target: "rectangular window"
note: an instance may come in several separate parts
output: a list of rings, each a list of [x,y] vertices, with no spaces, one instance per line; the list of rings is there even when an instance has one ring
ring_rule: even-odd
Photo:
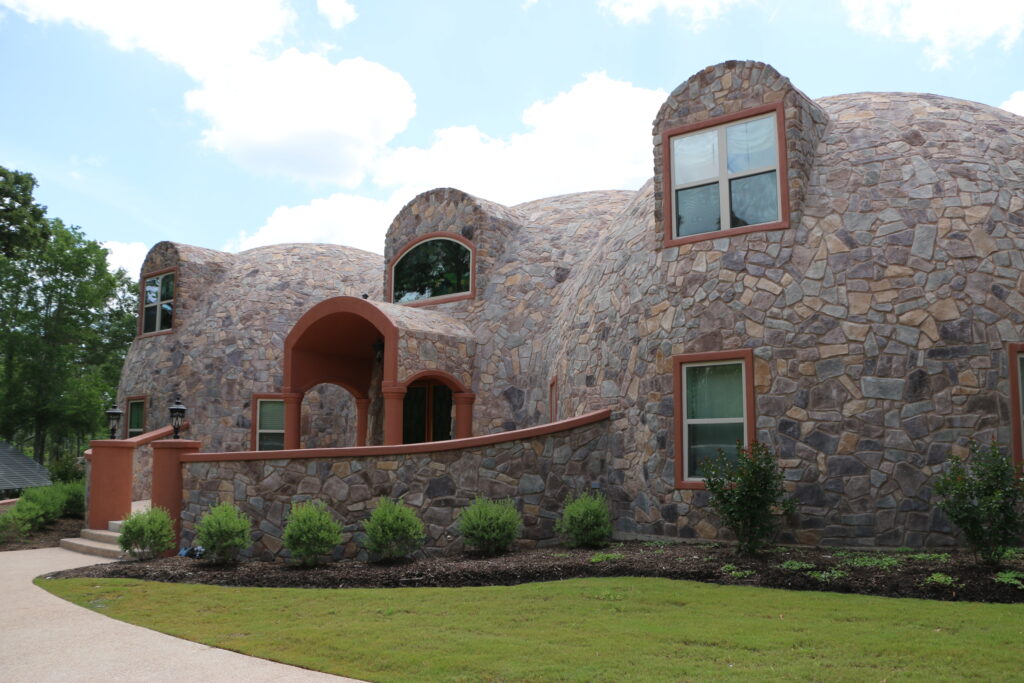
[[[142,333],[148,333],[172,329],[173,323],[174,305],[175,275],[174,271],[162,274],[146,277],[143,282],[142,292],[143,302],[143,312]]]
[[[555,422],[558,418],[558,392],[557,377],[550,379],[549,388],[549,422]]]
[[[129,399],[127,402],[127,410],[126,435],[128,439],[143,434],[145,430],[145,399]]]
[[[257,450],[282,450],[284,446],[284,412],[284,400],[258,399],[257,404]]]
[[[735,455],[737,443],[748,444],[753,433],[752,353],[748,348],[740,351],[688,354],[674,357],[676,417],[676,485],[681,488],[703,488],[703,464],[723,450],[727,455]]]
[[[1009,345],[1011,408],[1011,432],[1013,461],[1019,472],[1024,464],[1024,343],[1014,343]]]

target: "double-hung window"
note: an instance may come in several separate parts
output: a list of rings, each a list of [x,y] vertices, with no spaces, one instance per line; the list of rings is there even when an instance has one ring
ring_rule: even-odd
[[[738,442],[745,445],[753,438],[752,356],[749,350],[682,355],[674,357],[675,370],[677,487],[700,487],[703,483],[703,467],[705,462],[722,451],[731,456],[735,455]]]
[[[128,399],[127,404],[127,412],[126,435],[128,439],[143,434],[145,429],[145,399]]]
[[[146,277],[143,283],[143,314],[142,333],[148,333],[169,330],[173,327],[175,276],[174,271],[162,274]]]
[[[284,432],[285,420],[284,401],[272,399],[257,399],[257,423],[256,427],[257,439],[257,450],[282,450],[284,446]]]
[[[1020,470],[1024,465],[1024,343],[1014,343],[1009,346],[1011,406],[1012,407],[1011,424],[1012,453],[1014,465]]]
[[[668,136],[670,160],[668,171],[670,175],[672,228],[670,239],[678,239],[735,228],[776,224],[782,220],[782,193],[780,189],[780,174],[786,171],[780,168],[778,113],[773,109],[769,113]]]

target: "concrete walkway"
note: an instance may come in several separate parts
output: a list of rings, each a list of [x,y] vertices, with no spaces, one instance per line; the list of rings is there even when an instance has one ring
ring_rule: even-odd
[[[31,584],[36,576],[65,569],[99,563],[103,560],[58,548],[0,552],[0,679],[5,682],[78,681],[275,681],[350,681],[354,680],[301,669],[198,644],[118,621],[60,599]]]

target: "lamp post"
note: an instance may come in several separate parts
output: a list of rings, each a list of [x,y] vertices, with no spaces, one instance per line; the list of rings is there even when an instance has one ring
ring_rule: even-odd
[[[117,439],[117,432],[120,421],[123,415],[123,411],[118,408],[116,403],[112,403],[111,408],[104,412],[107,416],[110,439]]]
[[[180,401],[180,395],[175,397],[175,402],[171,405],[169,409],[171,425],[174,431],[173,436],[174,440],[180,438],[179,434],[187,409]]]

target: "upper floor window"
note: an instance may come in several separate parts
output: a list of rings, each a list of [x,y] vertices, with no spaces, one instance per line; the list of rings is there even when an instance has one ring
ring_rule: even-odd
[[[471,291],[471,277],[472,255],[471,250],[460,242],[453,239],[439,237],[422,242],[414,246],[401,256],[394,266],[392,274],[393,290],[392,301],[396,303],[407,303],[426,299],[450,296]]]
[[[783,219],[781,180],[779,114],[774,110],[769,113],[692,130],[685,129],[679,134],[668,133],[670,189],[671,228],[670,241],[724,230],[757,226],[778,227]]]
[[[1010,367],[1011,415],[1011,433],[1013,462],[1019,472],[1024,465],[1024,343],[1012,343],[1009,349]]]
[[[143,284],[143,317],[142,332],[147,333],[168,330],[173,327],[174,303],[175,275],[174,271],[162,274],[146,277]]]
[[[145,429],[145,398],[133,399],[127,401],[127,412],[126,435],[128,439],[143,434]]]
[[[263,399],[257,399],[257,423],[256,427],[257,439],[257,450],[280,450],[284,448],[285,413],[283,400]]]

